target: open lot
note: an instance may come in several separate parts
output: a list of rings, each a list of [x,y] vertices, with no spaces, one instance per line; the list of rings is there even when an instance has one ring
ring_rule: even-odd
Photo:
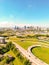
[[[12,41],[16,42],[17,43],[25,49],[28,49],[29,46],[36,44],[38,44],[38,39],[34,38],[20,38],[14,37],[10,37],[9,40]]]
[[[10,41],[14,41],[15,42],[21,46],[25,49],[28,49],[29,46],[35,45],[39,44],[44,46],[45,45],[49,45],[49,42],[47,41],[42,40],[44,41],[41,40],[39,41],[40,40],[35,37],[29,38],[18,38],[15,36],[10,36],[8,40]]]

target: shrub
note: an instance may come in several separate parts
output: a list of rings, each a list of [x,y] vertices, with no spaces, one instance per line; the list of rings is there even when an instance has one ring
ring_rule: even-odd
[[[31,62],[30,64],[29,60],[26,59],[24,62],[24,65],[31,65]]]

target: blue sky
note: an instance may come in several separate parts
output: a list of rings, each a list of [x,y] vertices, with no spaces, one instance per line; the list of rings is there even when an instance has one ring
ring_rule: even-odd
[[[1,25],[3,23],[8,23],[6,22],[11,23],[16,24],[14,23],[19,24],[28,24],[41,25],[48,25],[49,23],[49,0],[0,0],[0,21]]]

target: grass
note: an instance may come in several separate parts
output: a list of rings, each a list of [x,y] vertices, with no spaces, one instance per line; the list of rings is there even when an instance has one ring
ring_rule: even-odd
[[[33,48],[32,51],[33,54],[40,59],[49,64],[49,48],[43,47],[35,47],[37,48]]]
[[[47,46],[47,43],[45,42],[38,42],[40,41],[36,38],[20,38],[14,37],[10,37],[9,40],[13,41],[20,45],[21,46],[25,49],[28,49],[29,46],[37,44],[42,44],[40,45],[45,46],[45,43]],[[37,47],[32,50],[32,51],[34,54],[36,56],[40,59],[49,64],[49,48],[41,47]],[[23,40],[23,41],[22,42],[22,40]]]
[[[4,60],[0,62],[0,65],[4,65],[5,63],[5,58]]]
[[[9,40],[13,41],[20,45],[21,46],[25,49],[28,49],[29,46],[33,45],[38,43],[38,40],[35,38],[19,38],[15,37],[14,39],[14,37],[10,37]],[[22,40],[23,40],[23,41],[22,42]]]
[[[15,60],[13,61],[14,65],[23,65],[20,60],[16,57],[14,53],[10,50],[7,54],[11,55],[11,56],[15,57]]]
[[[47,45],[47,42],[43,42],[38,40],[39,39],[32,37],[34,38],[18,38],[13,36],[12,38],[12,36],[8,38],[10,39],[8,40],[16,42],[18,44],[22,47],[27,50],[29,46],[37,44],[35,45],[40,44],[43,45],[41,46]],[[23,40],[23,41],[22,42],[22,40]],[[48,45],[49,45],[49,44],[48,44]]]

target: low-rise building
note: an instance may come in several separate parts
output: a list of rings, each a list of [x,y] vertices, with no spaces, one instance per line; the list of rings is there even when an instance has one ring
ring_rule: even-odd
[[[5,43],[5,38],[4,37],[0,37],[0,43]]]

